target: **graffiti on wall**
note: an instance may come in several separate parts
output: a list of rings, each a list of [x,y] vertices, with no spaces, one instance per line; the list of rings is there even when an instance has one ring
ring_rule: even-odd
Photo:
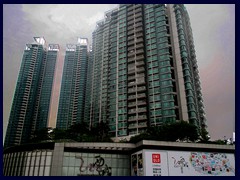
[[[90,163],[84,166],[84,158],[83,160],[82,156],[76,156],[74,157],[81,160],[79,169],[80,173],[79,175],[81,176],[82,175],[90,175],[88,174],[82,174],[85,173],[88,171],[92,173],[97,172],[98,172],[99,177],[100,176],[111,176],[112,174],[111,170],[112,168],[108,166],[105,162],[104,158],[103,158],[99,155],[100,156],[95,156],[95,161],[92,163]]]
[[[181,170],[182,175],[183,173],[183,168],[189,168],[188,163],[189,162],[186,162],[184,158],[181,156],[179,160],[175,160],[177,159],[174,157],[171,158],[174,160],[174,168],[180,168]]]
[[[222,173],[227,173],[231,172],[235,173],[235,172],[234,168],[230,165],[230,162],[226,154],[222,153],[211,153],[197,152],[193,152],[191,153],[190,162],[196,171],[202,174],[205,174],[218,175]]]

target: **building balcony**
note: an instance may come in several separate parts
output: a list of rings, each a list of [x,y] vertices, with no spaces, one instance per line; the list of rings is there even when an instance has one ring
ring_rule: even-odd
[[[136,106],[136,102],[130,102],[132,103],[128,103],[128,107],[135,107]]]
[[[135,76],[129,76],[128,79],[128,81],[134,80],[135,78]]]
[[[141,44],[136,45],[136,48],[143,48],[144,47],[143,43],[139,43]],[[143,38],[139,38],[142,39],[143,42]]]
[[[130,36],[126,39],[130,40],[134,39],[134,36],[132,35]]]
[[[134,131],[129,131],[129,135],[132,135],[137,134],[137,130],[132,130]]]
[[[135,18],[142,17],[142,15],[141,10],[137,10],[136,12],[135,10],[135,17],[134,15]]]
[[[139,95],[138,93],[137,98],[145,98],[146,96],[146,94],[144,93],[140,94]]]
[[[139,115],[136,119],[140,121],[143,120],[147,120],[147,116],[145,115]]]
[[[130,63],[134,62],[135,61],[135,57],[131,57],[130,59],[129,57],[127,62]]]
[[[136,95],[130,95],[129,97],[128,95],[128,100],[131,100],[136,99]]]
[[[129,26],[130,26],[134,23],[133,19],[132,21],[130,21],[126,24]]]
[[[127,16],[127,20],[130,21],[134,19],[133,13],[131,13]]]
[[[139,22],[135,24],[136,29],[138,27],[142,27],[143,25],[143,23],[141,22]]]
[[[140,87],[137,87],[137,92],[142,92],[146,90],[146,87],[144,86]]]
[[[136,34],[138,32],[142,32],[143,30],[143,28],[141,27],[137,28],[135,30]]]
[[[136,84],[136,82],[134,80],[133,82],[129,82],[128,85],[128,87],[135,86]]]
[[[136,18],[135,20],[136,24],[138,22],[142,22],[143,18],[142,20],[142,17],[138,17],[140,18]]]
[[[138,108],[137,112],[140,112],[138,113],[142,112],[146,112],[147,111],[146,108]]]
[[[142,105],[146,105],[146,101],[143,100],[139,101],[138,99],[137,104],[138,106]]]
[[[128,55],[130,56],[135,55],[136,51],[134,50],[135,48],[131,50],[128,50]]]
[[[127,10],[129,15],[131,12],[133,13],[134,6],[130,4],[128,9]]]
[[[128,114],[136,114],[137,113],[136,109],[132,109],[128,111]]]
[[[135,69],[135,65],[133,66],[128,66],[128,71],[136,70]]]
[[[127,32],[127,35],[130,35],[134,33],[134,30],[131,30]]]
[[[137,127],[137,123],[133,123],[135,124],[129,124],[128,129],[136,129]]]
[[[145,80],[141,81],[137,81],[136,85],[137,84],[138,85],[145,85],[146,84]]]
[[[133,9],[132,7],[130,11],[129,9],[129,12],[127,14],[128,17],[133,15],[135,13],[131,10]]]
[[[128,122],[133,122],[137,120],[136,116],[132,116],[128,118]]]
[[[129,31],[134,29],[134,26],[128,26],[127,29]]]
[[[136,61],[144,60],[144,55],[139,55],[137,56],[136,57]]]
[[[140,123],[138,124],[138,128],[146,128],[147,127],[147,123],[146,122],[144,123]]]
[[[136,72],[137,70],[137,73],[145,72],[145,68],[143,67],[139,68],[137,68]]]
[[[133,45],[135,43],[134,40],[132,41],[128,41],[127,44],[129,46]]]
[[[144,61],[140,61],[142,62],[137,62],[135,65],[139,67],[142,66],[146,65],[145,64]]]
[[[141,11],[142,4],[136,4],[135,7],[135,9],[139,8]]]
[[[135,74],[135,69],[130,69],[132,70],[128,70],[128,75],[132,75]]]
[[[137,32],[136,37],[143,37],[143,33],[138,33]]]
[[[135,46],[130,46],[132,47],[128,47],[127,50],[129,51],[135,49]]]

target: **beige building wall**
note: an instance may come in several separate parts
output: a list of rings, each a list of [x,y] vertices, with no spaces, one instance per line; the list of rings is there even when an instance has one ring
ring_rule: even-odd
[[[181,120],[185,120],[188,121],[189,119],[187,108],[186,96],[184,82],[182,66],[180,50],[179,43],[177,28],[175,14],[173,6],[173,4],[169,4],[167,8],[168,8],[169,23],[171,24],[170,27],[170,31],[172,31],[172,35],[171,42],[173,45],[173,55],[175,66],[174,64],[175,68],[176,83],[178,95],[178,99],[179,105],[178,103],[179,109],[179,115]]]

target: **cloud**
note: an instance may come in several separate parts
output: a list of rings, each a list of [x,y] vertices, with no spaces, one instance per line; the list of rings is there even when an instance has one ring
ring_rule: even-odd
[[[48,42],[52,41],[57,39],[60,44],[65,46],[66,43],[76,43],[77,37],[87,37],[91,42],[91,35],[94,29],[97,20],[103,19],[105,11],[117,6],[118,5],[106,5],[102,4],[92,5],[85,4],[73,5],[68,4],[48,5],[39,5],[35,4],[33,5],[23,5],[22,9],[26,14],[28,20],[32,23],[33,27],[32,27],[34,32],[44,35]]]
[[[193,5],[186,5],[188,12],[190,17],[195,44],[198,62],[202,68],[206,68],[214,57],[219,51],[219,49],[222,45],[222,39],[227,35],[220,32],[218,32],[227,27],[223,28],[226,23],[230,21],[234,22],[232,18],[233,18],[233,13],[229,10],[229,6],[225,5],[217,4],[209,4],[205,5],[199,4],[195,4]],[[228,28],[233,30],[232,26]]]

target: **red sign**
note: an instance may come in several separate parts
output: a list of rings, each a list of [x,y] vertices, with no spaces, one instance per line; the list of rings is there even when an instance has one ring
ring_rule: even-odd
[[[161,163],[160,154],[152,154],[152,163]]]

